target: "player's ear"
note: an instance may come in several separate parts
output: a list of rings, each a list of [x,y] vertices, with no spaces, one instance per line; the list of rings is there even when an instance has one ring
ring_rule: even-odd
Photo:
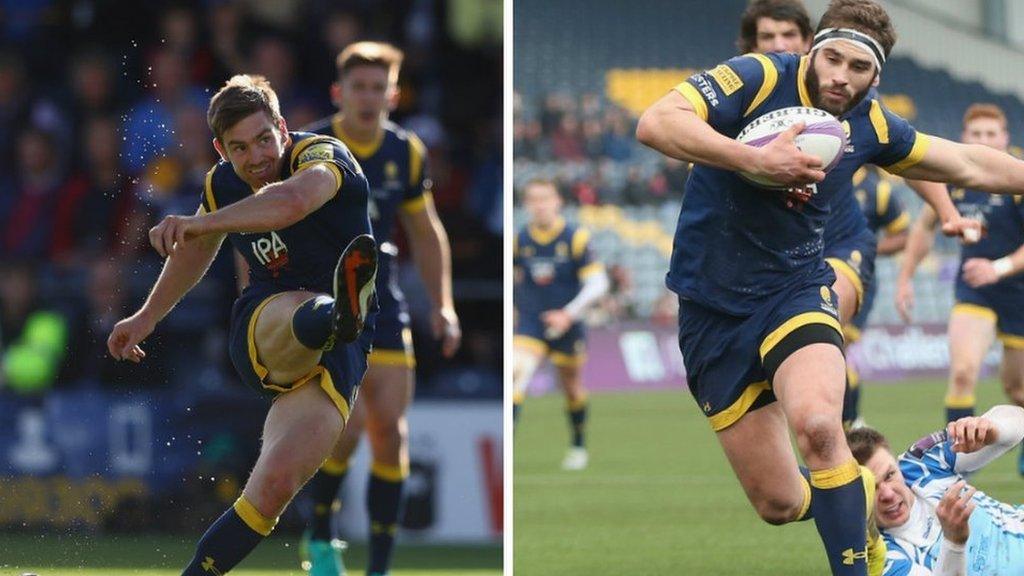
[[[388,112],[392,112],[396,109],[400,99],[401,89],[395,84],[391,89],[390,87],[387,102],[387,108]]]
[[[342,93],[341,86],[339,82],[336,81],[331,83],[330,90],[330,97],[332,102],[339,110],[342,106]]]
[[[215,137],[212,142],[215,149],[221,158],[225,161],[229,161],[225,151],[219,139]]]
[[[290,143],[291,139],[288,130],[287,126],[286,121],[282,116],[278,122],[278,128],[282,135],[282,140],[286,148]]]
[[[873,80],[871,84],[872,87],[876,87],[877,88],[880,84],[880,73],[876,73]]]

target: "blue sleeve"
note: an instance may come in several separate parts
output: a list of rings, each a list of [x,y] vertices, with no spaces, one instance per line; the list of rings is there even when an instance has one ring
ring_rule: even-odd
[[[751,111],[751,106],[761,93],[762,85],[769,84],[766,92],[770,93],[778,77],[777,65],[773,59],[763,55],[748,55],[733,58],[712,69],[695,74],[675,88],[694,106],[697,113],[713,127],[720,131],[738,128],[737,123]],[[763,102],[764,95],[759,100]]]
[[[904,170],[918,163],[923,158],[928,146],[928,135],[921,134],[906,120],[891,112],[875,100],[872,104],[872,109],[869,114],[871,122],[875,129],[879,144],[879,148],[875,155],[870,159],[870,163],[874,164],[893,174],[898,174]]]
[[[955,468],[956,456],[946,438],[945,430],[928,435],[918,440],[903,454],[899,458],[899,466],[906,483],[911,486],[925,487],[930,481],[956,476]]]
[[[897,234],[907,229],[910,223],[910,217],[899,198],[895,195],[891,183],[885,179],[879,178],[876,185],[876,205],[879,227],[884,229],[888,234]]]

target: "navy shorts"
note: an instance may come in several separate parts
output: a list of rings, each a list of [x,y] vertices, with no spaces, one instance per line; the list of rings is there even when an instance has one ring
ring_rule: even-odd
[[[546,338],[545,333],[545,326],[539,317],[534,315],[521,315],[514,331],[514,345],[534,350],[541,355],[548,354],[552,363],[557,366],[579,366],[583,364],[586,357],[585,334],[585,327],[582,322],[575,323],[563,334],[556,338]]]
[[[841,275],[849,279],[856,289],[858,302],[856,308],[857,312],[864,307],[866,294],[874,278],[875,261],[877,253],[877,240],[874,234],[868,229],[864,229],[860,233],[850,236],[835,239],[824,246],[824,257],[826,262],[831,265],[837,275]]]
[[[257,318],[265,305],[285,290],[271,287],[251,287],[246,289],[233,305],[229,338],[229,352],[233,365],[245,384],[270,399],[296,389],[318,375],[321,387],[330,398],[346,422],[367,366],[367,359],[373,338],[375,313],[368,315],[363,332],[356,341],[347,344],[339,342],[330,350],[323,352],[319,364],[308,374],[290,384],[278,385],[265,381],[268,371],[260,360],[254,337]]]
[[[387,263],[383,263],[378,267],[377,290],[377,298],[380,310],[377,316],[375,333],[373,343],[373,351],[369,357],[369,364],[374,365],[400,366],[411,369],[415,368],[415,361],[408,309],[401,290],[392,280],[393,268]]]
[[[828,342],[842,348],[842,336],[836,308],[836,296],[831,287],[823,284],[805,284],[778,292],[770,298],[751,316],[739,317],[723,313],[683,298],[679,298],[679,344],[684,360],[690,391],[716,431],[727,428],[748,412],[775,401],[771,383],[775,371],[785,358],[800,348],[816,342]]]
[[[955,312],[972,314],[990,318],[995,321],[999,340],[1007,347],[1017,349],[1024,349],[1024,291],[1017,286],[998,283],[973,289],[962,280],[962,276],[958,276],[955,288],[955,303],[953,308]]]

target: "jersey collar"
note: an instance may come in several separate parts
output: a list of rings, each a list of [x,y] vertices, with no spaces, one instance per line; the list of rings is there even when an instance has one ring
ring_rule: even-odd
[[[539,228],[531,224],[527,230],[532,240],[541,245],[545,245],[550,243],[559,236],[565,227],[565,218],[559,217],[550,228],[546,229]]]
[[[808,55],[805,55],[800,58],[797,75],[797,87],[801,105],[807,107],[813,107],[807,88],[806,81],[807,68],[810,60]]]
[[[385,131],[381,126],[372,141],[366,142],[362,142],[355,140],[343,130],[342,123],[341,124],[342,114],[338,113],[332,119],[332,126],[336,137],[342,141],[352,152],[358,159],[365,159],[375,154],[380,147],[384,139]]]

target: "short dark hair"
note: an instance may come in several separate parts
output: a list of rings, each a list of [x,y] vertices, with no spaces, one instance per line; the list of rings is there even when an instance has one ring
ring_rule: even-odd
[[[832,0],[818,25],[818,31],[828,28],[849,28],[867,35],[879,42],[887,58],[898,39],[892,21],[883,7],[872,0]]]
[[[789,22],[796,24],[804,41],[812,37],[812,28],[809,15],[801,0],[751,0],[741,17],[740,24],[740,34],[736,42],[739,52],[743,54],[756,51],[757,39],[757,23],[762,18],[769,18],[776,21]]]
[[[869,427],[862,427],[851,430],[847,433],[847,441],[854,457],[860,465],[866,465],[867,461],[874,455],[879,448],[884,448],[889,450],[890,446],[886,438],[878,431]]]
[[[266,112],[278,125],[282,119],[277,96],[264,76],[241,74],[232,77],[211,99],[207,113],[208,124],[215,137],[223,143],[222,137],[225,132],[243,119],[257,112]]]
[[[399,71],[405,55],[401,50],[390,44],[382,42],[362,41],[349,45],[337,56],[336,63],[337,74],[339,79],[343,79],[347,72],[356,67],[365,65],[381,67],[388,71],[389,81],[397,82]]]

